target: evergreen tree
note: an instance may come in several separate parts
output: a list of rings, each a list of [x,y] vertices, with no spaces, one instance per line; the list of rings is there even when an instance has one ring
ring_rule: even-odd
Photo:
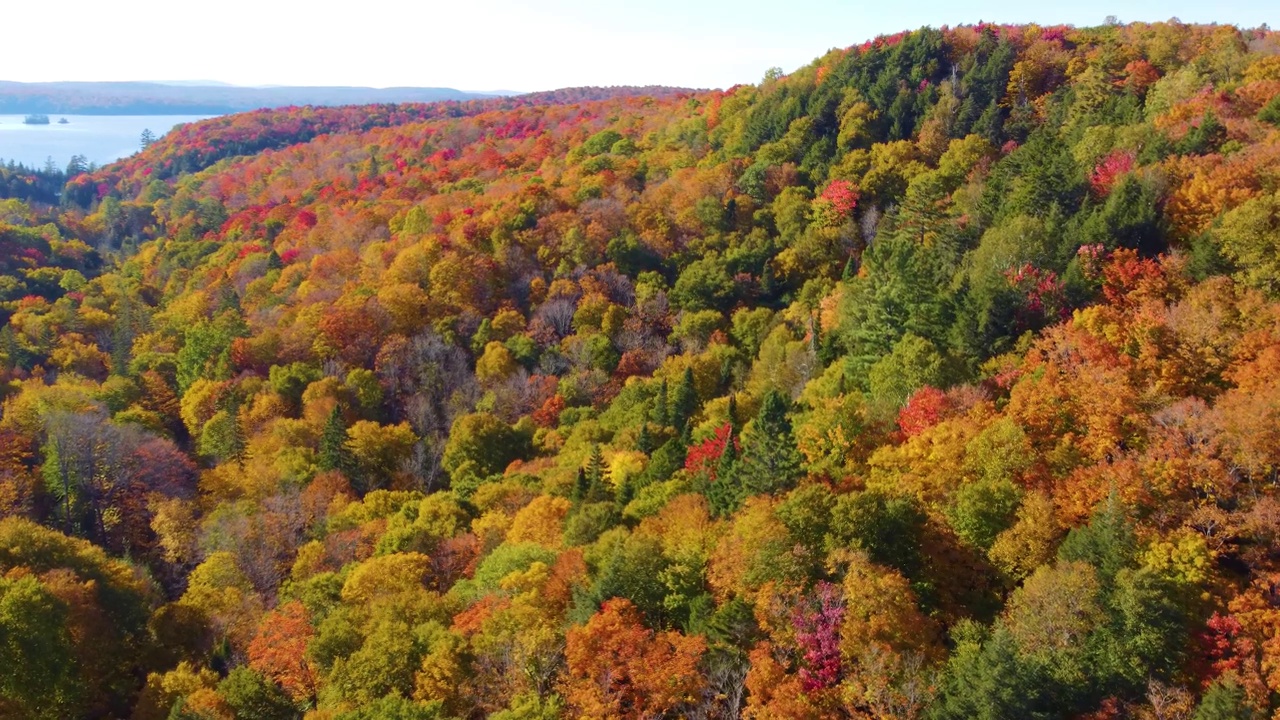
[[[706,494],[713,513],[718,516],[725,517],[731,514],[740,507],[746,496],[738,471],[739,463],[738,443],[739,431],[736,400],[734,395],[730,394],[728,407],[729,429],[724,448],[717,464],[714,481],[708,486]]]
[[[588,502],[600,502],[608,500],[611,493],[608,488],[608,470],[605,464],[600,444],[593,444],[591,452],[586,465],[583,469],[585,484],[585,494],[582,499]]]
[[[1215,681],[1205,693],[1194,715],[1192,720],[1251,720],[1258,715],[1251,706],[1243,688],[1227,676]]]
[[[731,435],[726,442],[725,448],[717,464],[715,479],[707,488],[707,498],[714,514],[721,517],[727,517],[740,507],[746,496],[738,470],[739,466],[737,449],[735,445],[735,438]]]
[[[748,495],[776,492],[791,488],[803,474],[800,457],[795,444],[790,421],[787,417],[787,403],[775,389],[766,395],[752,427],[743,433],[742,448],[743,458],[738,469],[744,489]]]
[[[320,440],[319,449],[318,466],[321,471],[340,471],[350,476],[353,463],[346,445],[347,441],[347,430],[340,406],[335,405],[326,421]]]
[[[655,482],[662,482],[668,479],[677,471],[683,468],[688,452],[690,434],[687,430],[679,435],[669,440],[652,453],[650,460],[641,476],[641,483],[632,490],[636,490]]]
[[[664,378],[661,383],[659,391],[655,399],[655,403],[653,413],[653,422],[660,426],[666,426],[670,424],[670,418],[668,412],[668,405],[667,401],[669,388],[667,380]]]
[[[683,428],[692,418],[697,409],[698,399],[694,383],[692,369],[686,368],[680,384],[676,387],[670,404],[671,424],[677,428]]]
[[[10,325],[6,324],[0,330],[0,369],[11,370],[20,366],[21,349]]]
[[[649,430],[647,421],[642,424],[636,440],[636,449],[648,455],[654,450],[653,439]]]
[[[129,296],[125,293],[118,302],[116,317],[112,330],[111,347],[111,353],[112,373],[123,376],[127,375],[135,335],[133,327],[133,309]]]

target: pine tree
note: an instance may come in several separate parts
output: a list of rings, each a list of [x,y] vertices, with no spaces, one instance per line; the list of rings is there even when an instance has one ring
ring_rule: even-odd
[[[608,470],[605,464],[600,444],[593,444],[591,452],[584,470],[586,485],[586,492],[583,499],[587,502],[600,502],[609,499],[608,480]]]
[[[787,403],[778,391],[770,391],[765,397],[752,427],[743,433],[742,448],[743,458],[737,470],[741,478],[741,482],[747,494],[771,493],[791,488],[802,475],[801,460],[795,444],[791,424],[787,416]]]
[[[21,351],[18,345],[17,340],[10,326],[7,324],[0,328],[0,369],[8,370],[12,370],[20,365],[20,357]]]
[[[708,487],[706,495],[712,510],[716,516],[727,517],[739,508],[744,500],[746,494],[741,481],[736,443],[736,436],[731,433],[726,442],[724,450],[717,464],[715,477]]]
[[[118,304],[116,319],[112,331],[111,355],[112,373],[123,376],[127,375],[135,335],[133,327],[133,310],[132,305],[127,294],[122,296]]]
[[[636,440],[636,449],[647,455],[651,453],[654,448],[653,443],[653,439],[649,431],[648,422],[642,424]]]
[[[226,404],[226,410],[231,420],[228,441],[228,457],[235,460],[239,466],[243,467],[244,462],[247,458],[247,440],[243,425],[240,418],[240,400],[232,394]]]
[[[665,427],[671,422],[668,413],[667,399],[668,395],[668,383],[665,377],[662,381],[659,391],[655,399],[655,403],[653,413],[653,420],[657,425]]]
[[[738,441],[739,433],[738,415],[736,397],[731,393],[729,397],[728,408],[729,430],[722,453],[717,462],[714,479],[706,489],[706,496],[714,514],[721,517],[729,516],[740,507],[745,498],[745,494],[738,471],[739,463]]]
[[[850,255],[843,269],[841,280],[847,282],[854,278],[857,273],[857,268],[854,257]]]
[[[352,464],[349,452],[346,446],[347,438],[347,430],[340,406],[335,406],[326,421],[320,440],[318,466],[321,471],[340,471],[346,474],[350,473]]]
[[[676,387],[670,404],[671,424],[677,428],[683,428],[692,418],[697,409],[698,399],[694,383],[692,369],[686,368],[680,384]]]

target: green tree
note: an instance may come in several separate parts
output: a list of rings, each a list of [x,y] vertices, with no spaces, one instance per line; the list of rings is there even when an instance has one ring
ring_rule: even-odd
[[[912,393],[926,385],[936,387],[945,386],[944,359],[931,341],[908,332],[893,347],[892,352],[872,365],[868,372],[869,392],[875,405],[887,411],[897,411]]]
[[[78,702],[80,694],[74,670],[66,607],[32,576],[10,579],[0,574],[0,717],[51,719],[79,716]]]
[[[328,417],[320,437],[317,467],[321,472],[337,470],[349,475],[354,467],[354,461],[347,447],[347,429],[341,408],[335,404]]]
[[[759,411],[752,425],[742,434],[742,458],[737,471],[747,495],[778,492],[791,488],[803,475],[801,456],[797,451],[790,421],[787,415],[788,404],[781,394],[775,390],[770,390],[764,397]]]
[[[670,402],[671,424],[678,430],[683,429],[686,423],[690,422],[697,409],[699,401],[695,386],[691,368],[686,368],[679,383],[676,387]]]
[[[1193,716],[1193,720],[1253,720],[1259,716],[1248,701],[1244,689],[1228,676],[1215,681],[1205,693]]]
[[[236,720],[295,720],[301,717],[301,713],[281,688],[258,673],[244,665],[233,669],[218,685],[218,691],[235,713]]]

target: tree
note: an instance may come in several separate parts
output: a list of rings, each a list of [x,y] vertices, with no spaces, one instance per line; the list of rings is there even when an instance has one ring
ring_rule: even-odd
[[[77,716],[81,698],[79,680],[75,675],[66,607],[32,576],[11,580],[0,574],[0,715],[35,719]]]
[[[589,503],[601,502],[608,499],[612,493],[609,484],[608,472],[600,446],[597,442],[591,446],[591,452],[585,465],[579,472],[580,483],[574,490],[574,501]]]
[[[318,673],[306,651],[308,643],[315,634],[306,608],[299,601],[292,601],[265,615],[248,649],[249,665],[255,678],[241,678],[235,682],[258,695],[254,688],[264,677],[271,681],[271,687],[279,686],[296,702],[305,703],[314,698],[318,687]]]
[[[236,720],[295,720],[300,716],[297,707],[279,687],[248,667],[242,666],[233,669],[218,685],[218,692],[235,713]]]
[[[801,459],[797,450],[790,421],[787,416],[787,403],[781,394],[775,390],[770,390],[765,396],[753,424],[743,433],[742,446],[742,459],[737,470],[743,486],[748,494],[772,493],[788,489],[803,476]]]
[[[1229,677],[1224,677],[1214,682],[1205,693],[1191,720],[1252,720],[1258,716],[1254,707],[1250,704],[1242,687]]]
[[[341,407],[335,404],[328,417],[320,437],[317,467],[322,472],[337,470],[349,475],[353,469],[353,459],[347,446],[347,430]]]
[[[143,130],[140,137],[140,147],[144,150],[146,149],[156,141],[156,136],[149,128]]]
[[[502,472],[512,461],[525,455],[528,447],[528,438],[489,413],[474,413],[459,417],[454,423],[445,446],[442,461],[444,469],[449,472],[455,482],[470,478],[472,483]]]
[[[565,657],[567,665],[564,697],[580,716],[614,720],[628,720],[663,716],[695,701],[705,682],[697,666],[705,650],[705,641],[699,636],[688,637],[672,631],[656,633],[644,627],[634,606],[626,599],[609,600],[583,627],[571,628],[566,635]]]
[[[692,368],[686,367],[680,382],[676,387],[670,402],[670,425],[681,431],[692,419],[697,409],[699,401],[694,382]]]
[[[942,358],[933,344],[928,340],[908,332],[893,347],[891,353],[872,365],[867,373],[870,394],[875,404],[895,412],[899,411],[914,392],[924,386],[944,386],[945,377]]]
[[[388,487],[393,477],[409,458],[418,439],[407,421],[394,425],[384,425],[370,420],[360,420],[348,428],[346,446],[354,463],[356,476],[367,491]]]

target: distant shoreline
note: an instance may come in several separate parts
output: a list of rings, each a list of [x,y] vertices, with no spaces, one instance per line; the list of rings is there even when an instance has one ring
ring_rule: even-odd
[[[349,87],[297,87],[251,88],[231,86],[192,86],[129,82],[83,82],[27,83],[0,81],[0,114],[96,115],[109,116],[180,115],[221,115],[286,106],[328,106],[382,104],[423,103],[455,100],[460,101],[502,97],[500,93],[467,92],[449,88],[417,87],[383,88]]]

